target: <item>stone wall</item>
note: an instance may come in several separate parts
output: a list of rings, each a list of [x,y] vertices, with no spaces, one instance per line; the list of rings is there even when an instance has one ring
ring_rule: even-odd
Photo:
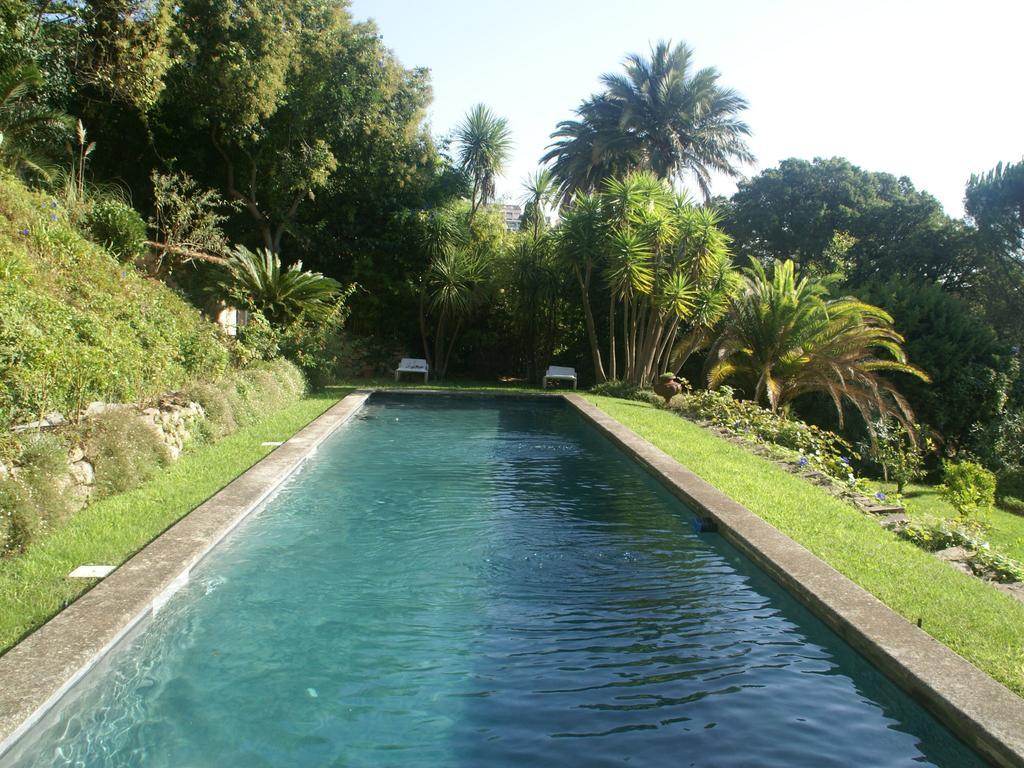
[[[84,422],[110,411],[129,411],[157,435],[166,447],[171,461],[176,461],[195,434],[198,426],[207,417],[199,403],[185,400],[172,394],[161,398],[155,406],[143,408],[133,405],[93,402],[74,417],[73,421]],[[74,511],[84,508],[91,498],[95,482],[94,460],[82,445],[75,445],[67,452],[68,472],[62,489],[70,500]],[[15,427],[14,431],[23,432],[33,429],[45,430],[58,428],[67,424],[68,420],[61,413],[51,413],[40,421]],[[18,468],[0,464],[0,479],[17,474]]]

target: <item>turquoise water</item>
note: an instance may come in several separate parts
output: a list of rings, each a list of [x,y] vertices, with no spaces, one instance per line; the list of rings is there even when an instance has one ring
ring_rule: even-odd
[[[694,534],[688,511],[563,404],[528,400],[376,395],[354,421],[339,430],[269,504],[247,521],[193,573],[190,584],[103,665],[5,765],[172,768],[289,766],[786,766],[972,766],[980,763],[967,749],[715,534]]]

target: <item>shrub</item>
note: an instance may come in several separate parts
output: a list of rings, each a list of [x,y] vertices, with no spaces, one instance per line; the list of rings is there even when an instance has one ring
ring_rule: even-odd
[[[149,479],[160,467],[168,462],[170,457],[166,446],[153,428],[147,425],[131,409],[121,408],[107,411],[85,422],[82,435],[86,457],[93,465],[95,472],[94,492],[97,499],[132,489]]]
[[[280,349],[280,333],[272,327],[265,317],[260,312],[251,312],[246,324],[240,328],[235,346],[233,350],[236,360],[241,367],[247,367],[259,361],[271,360],[278,356]]]
[[[350,310],[346,303],[356,288],[354,284],[340,292],[328,312],[311,315],[304,314],[282,330],[280,340],[281,354],[299,366],[311,384],[317,388],[337,381],[351,374],[358,356],[354,345],[343,332]]]
[[[943,465],[943,483],[939,488],[942,497],[950,503],[961,517],[989,512],[995,501],[996,479],[994,474],[977,463],[970,461],[953,462],[945,461]]]
[[[1012,513],[1020,515],[1024,515],[1024,500],[1013,496],[1004,496],[999,502],[999,506],[1003,509]]]
[[[897,493],[902,494],[907,483],[923,475],[923,456],[914,439],[903,426],[893,419],[883,418],[871,425],[872,439],[866,442],[863,446],[868,457],[882,468],[884,480],[894,480],[897,484]],[[919,430],[919,426],[914,427]]]
[[[64,493],[69,483],[66,460],[66,450],[62,442],[53,434],[35,433],[26,437],[20,445],[20,454],[16,459],[17,472],[0,481],[0,555],[7,556],[24,551],[32,541],[49,527],[63,519],[70,512],[70,500]]]
[[[93,204],[86,221],[91,236],[121,261],[131,263],[143,255],[146,247],[147,226],[141,215],[130,206],[114,198],[103,198]]]
[[[629,400],[646,401],[650,400],[650,390],[641,388],[633,384],[617,380],[608,380],[591,388],[591,392],[596,395]]]
[[[717,390],[701,390],[683,393],[672,401],[670,407],[711,423],[719,428],[758,443],[773,444],[799,453],[800,464],[823,472],[836,479],[849,484],[857,483],[851,464],[860,458],[849,443],[834,433],[766,409],[751,401],[734,400],[732,388],[722,387]]]

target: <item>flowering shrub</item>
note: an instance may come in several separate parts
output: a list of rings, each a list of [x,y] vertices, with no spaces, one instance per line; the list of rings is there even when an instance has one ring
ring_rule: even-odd
[[[798,452],[800,465],[821,471],[834,478],[852,486],[858,483],[851,464],[860,458],[849,443],[833,432],[773,413],[751,401],[735,400],[729,387],[716,390],[686,391],[672,401],[671,407],[693,416],[707,421],[720,428],[759,443],[776,445]]]

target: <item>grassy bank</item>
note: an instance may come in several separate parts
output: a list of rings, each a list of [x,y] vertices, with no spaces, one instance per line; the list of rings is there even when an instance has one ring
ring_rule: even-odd
[[[911,621],[921,620],[923,629],[1020,695],[1024,695],[1024,605],[973,577],[961,573],[910,543],[899,540],[868,518],[824,491],[684,419],[644,403],[587,395],[589,400],[808,549]]]
[[[67,574],[80,564],[119,564],[271,451],[263,442],[285,440],[315,418],[347,392],[337,387],[328,392],[308,396],[213,444],[199,445],[143,486],[129,492],[103,500],[77,514],[21,556],[0,562],[0,651],[5,651],[80,595],[95,582],[67,578]]]

